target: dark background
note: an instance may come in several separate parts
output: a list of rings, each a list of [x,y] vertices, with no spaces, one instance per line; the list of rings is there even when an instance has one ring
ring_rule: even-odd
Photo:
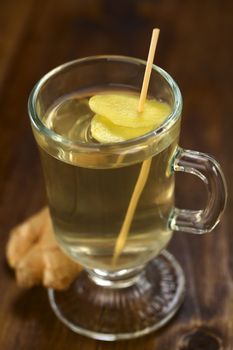
[[[226,0],[182,0],[49,0],[45,1],[27,0],[0,0],[0,170],[0,348],[5,350],[120,349],[200,350],[233,349],[233,245],[232,225],[233,221],[232,202],[233,97],[232,90],[233,72],[232,68],[233,2]],[[22,291],[16,285],[14,277],[5,264],[5,245],[11,228],[41,207],[46,201],[38,154],[32,135],[27,114],[27,101],[30,91],[39,78],[52,68],[67,61],[81,57],[99,54],[122,54],[146,59],[152,27],[159,27],[161,31],[155,62],[169,72],[180,86],[184,101],[183,121],[180,146],[209,153],[215,156],[221,164],[227,180],[229,192],[228,205],[221,223],[212,233],[202,237],[181,233],[176,233],[169,248],[181,263],[187,278],[187,291],[184,304],[173,320],[161,331],[137,340],[109,344],[88,339],[74,334],[63,326],[55,317],[50,309],[45,289],[39,287],[29,291]],[[201,184],[193,176],[181,174],[177,178],[177,204],[182,207],[200,208],[206,197]]]

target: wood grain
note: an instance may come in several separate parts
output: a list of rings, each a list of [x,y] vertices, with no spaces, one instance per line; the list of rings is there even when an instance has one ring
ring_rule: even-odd
[[[9,350],[58,350],[127,349],[198,350],[233,349],[233,204],[232,200],[233,186],[233,167],[232,163],[233,137],[232,69],[233,55],[231,40],[233,33],[233,3],[229,0],[184,1],[124,0],[113,1],[105,0],[49,0],[45,2],[10,0],[0,2],[0,113],[1,117],[0,140],[0,233],[1,237],[0,254],[0,349]],[[27,112],[27,100],[29,92],[40,77],[54,66],[75,58],[97,54],[121,54],[146,58],[152,27],[159,27],[161,32],[156,61],[172,75],[180,86],[184,100],[183,126],[180,144],[185,147],[213,154],[221,163],[228,183],[229,195],[228,205],[221,224],[212,233],[200,237],[177,232],[169,248],[181,263],[187,278],[187,291],[184,304],[174,319],[161,331],[140,339],[109,344],[88,339],[72,333],[57,320],[50,309],[45,290],[41,288],[25,291],[18,289],[12,273],[5,264],[5,246],[9,229],[45,204],[45,191],[36,147],[31,133]],[[205,200],[202,186],[193,176],[177,175],[177,206],[199,208]]]

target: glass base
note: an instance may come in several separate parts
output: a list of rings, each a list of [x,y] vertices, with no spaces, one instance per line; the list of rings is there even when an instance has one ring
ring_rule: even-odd
[[[58,318],[67,326],[75,332],[95,339],[109,341],[134,338],[145,335],[158,329],[165,325],[174,315],[183,301],[185,286],[185,280],[183,272],[180,266],[173,256],[165,250],[158,257],[148,263],[143,271],[139,274],[137,279],[134,278],[134,283],[123,288],[101,286],[96,284],[86,271],[81,272],[78,277],[68,290],[61,292],[49,289],[48,293],[51,306]]]

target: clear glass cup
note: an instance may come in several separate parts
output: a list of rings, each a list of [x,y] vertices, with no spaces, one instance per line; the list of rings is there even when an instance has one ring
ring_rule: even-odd
[[[49,207],[58,243],[68,256],[85,267],[76,280],[68,290],[60,292],[49,289],[49,300],[54,311],[63,323],[76,332],[96,339],[111,340],[134,338],[151,332],[163,326],[175,314],[182,302],[185,288],[185,281],[182,269],[173,256],[164,249],[170,240],[174,231],[178,230],[198,234],[209,232],[216,226],[224,209],[226,200],[226,184],[220,167],[214,159],[206,154],[183,149],[178,146],[182,105],[182,96],[176,83],[165,71],[154,65],[152,71],[148,95],[168,103],[171,108],[171,113],[160,127],[142,136],[126,141],[113,144],[87,143],[69,140],[49,129],[43,124],[42,119],[46,112],[65,95],[77,92],[84,93],[108,89],[125,89],[140,92],[145,69],[146,62],[135,58],[119,56],[96,56],[73,61],[56,68],[44,76],[35,86],[29,98],[29,111],[33,132],[39,148],[45,177]],[[196,211],[178,209],[174,207],[174,174],[177,170],[197,175],[203,181],[207,189],[208,199],[206,208]],[[123,221],[143,164],[148,167],[146,183],[129,226],[129,234],[123,241],[117,257],[113,258]]]

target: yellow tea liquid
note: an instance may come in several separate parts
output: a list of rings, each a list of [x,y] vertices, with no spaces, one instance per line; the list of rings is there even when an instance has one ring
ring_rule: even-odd
[[[41,157],[46,180],[48,200],[56,237],[60,245],[72,259],[92,269],[99,269],[111,271],[143,265],[152,258],[159,254],[171,239],[172,233],[168,225],[169,217],[174,206],[174,178],[170,168],[170,161],[176,148],[178,140],[178,129],[164,134],[151,154],[150,147],[144,149],[145,159],[153,157],[148,177],[136,209],[124,248],[114,266],[112,262],[115,245],[143,162],[129,156],[129,160],[127,164],[127,156],[120,156],[118,161],[113,165],[106,156],[106,163],[103,167],[104,155],[100,167],[98,161],[91,163],[88,153],[79,154],[67,147],[57,149],[55,154],[50,143],[36,135],[40,148]],[[50,129],[72,141],[77,141],[91,145],[98,144],[91,136],[90,125],[93,114],[88,105],[88,100],[94,93],[87,95],[72,95],[66,96],[50,109],[44,117],[43,122]]]

